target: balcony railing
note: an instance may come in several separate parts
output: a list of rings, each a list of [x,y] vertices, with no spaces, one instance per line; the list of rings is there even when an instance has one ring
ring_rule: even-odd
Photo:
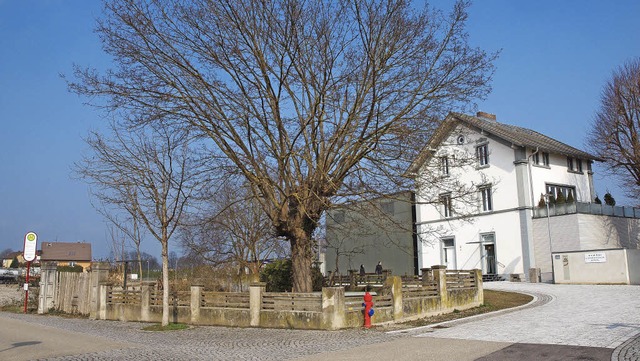
[[[550,217],[562,215],[579,213],[580,214],[603,215],[630,218],[640,218],[640,208],[620,206],[611,206],[603,204],[576,202],[571,203],[557,204],[549,204],[548,208]],[[547,217],[547,206],[543,207],[534,207],[533,217],[538,218]]]

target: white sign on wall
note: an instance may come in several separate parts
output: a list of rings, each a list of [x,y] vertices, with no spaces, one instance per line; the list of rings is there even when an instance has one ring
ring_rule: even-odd
[[[593,252],[591,253],[587,253],[584,255],[585,261],[585,263],[602,263],[606,262],[606,253],[602,252]]]

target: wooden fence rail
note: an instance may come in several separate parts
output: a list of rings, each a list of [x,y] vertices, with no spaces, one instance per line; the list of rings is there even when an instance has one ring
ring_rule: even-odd
[[[201,307],[233,308],[250,309],[250,297],[248,292],[213,292],[203,291],[201,298]]]
[[[264,293],[262,296],[262,310],[289,311],[299,311],[322,312],[322,298],[320,294],[296,293]]]

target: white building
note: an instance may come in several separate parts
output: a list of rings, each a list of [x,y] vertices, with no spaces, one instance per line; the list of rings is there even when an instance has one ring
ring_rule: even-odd
[[[416,226],[421,239],[417,246],[418,262],[421,268],[444,263],[451,269],[481,269],[485,275],[503,275],[519,274],[523,280],[529,278],[529,270],[544,265],[549,268],[552,249],[541,250],[542,245],[549,247],[548,229],[542,229],[543,234],[534,235],[534,209],[544,194],[571,200],[575,202],[592,203],[595,197],[591,165],[597,158],[585,152],[528,129],[497,122],[495,115],[479,112],[476,117],[453,113],[449,114],[407,173],[416,178]],[[545,239],[547,243],[535,241],[536,237]],[[546,264],[535,257],[545,258]]]

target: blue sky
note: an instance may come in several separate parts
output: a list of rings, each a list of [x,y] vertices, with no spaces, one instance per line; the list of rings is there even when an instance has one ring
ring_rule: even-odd
[[[0,250],[7,248],[21,251],[23,237],[29,231],[37,231],[40,241],[91,241],[95,258],[108,257],[107,226],[91,206],[87,185],[72,178],[72,167],[87,150],[82,138],[92,129],[99,129],[104,121],[97,111],[82,105],[82,99],[68,92],[60,74],[70,74],[73,63],[104,69],[110,65],[93,30],[96,17],[101,14],[101,2],[84,0],[0,0]],[[585,136],[599,103],[600,91],[614,69],[627,60],[640,55],[640,33],[637,29],[637,20],[640,15],[640,2],[634,0],[614,1],[534,1],[486,0],[472,4],[468,26],[471,43],[488,51],[502,50],[493,83],[493,93],[479,104],[479,110],[497,114],[498,121],[530,128],[582,149],[586,149]],[[601,166],[595,165],[595,185],[599,195],[609,189],[620,204],[636,204],[626,198]],[[159,258],[157,242],[150,239],[145,249]],[[454,1],[441,0],[433,2],[434,7],[448,10]]]

